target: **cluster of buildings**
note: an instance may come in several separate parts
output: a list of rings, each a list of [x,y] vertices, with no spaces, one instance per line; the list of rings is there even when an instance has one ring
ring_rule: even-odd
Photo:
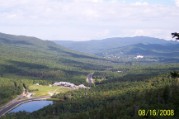
[[[76,85],[75,84],[68,82],[56,82],[52,85],[55,86],[61,86],[68,87],[76,89],[81,88],[89,88],[83,85],[84,84]]]
[[[73,88],[77,86],[76,85],[72,83],[68,82],[56,82],[52,85],[56,86],[60,86],[69,87]]]

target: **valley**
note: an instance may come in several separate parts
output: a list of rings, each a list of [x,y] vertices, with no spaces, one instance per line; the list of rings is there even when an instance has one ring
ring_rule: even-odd
[[[73,43],[68,47],[62,43],[59,45],[51,41],[45,41],[34,37],[24,36],[17,36],[8,34],[0,33],[0,106],[2,106],[15,98],[22,93],[24,89],[33,94],[32,99],[44,96],[51,96],[49,100],[54,100],[54,103],[39,110],[31,113],[25,112],[10,113],[0,117],[2,119],[36,119],[81,119],[85,118],[100,119],[116,119],[118,118],[133,119],[143,118],[138,113],[139,110],[144,109],[153,109],[174,110],[175,112],[173,116],[169,115],[168,118],[176,119],[179,115],[178,101],[179,99],[179,63],[178,57],[179,51],[178,43],[173,41],[166,41],[149,37],[140,37],[128,38],[133,42],[123,41],[119,40],[127,38],[117,38],[114,42],[106,40],[102,41],[92,41],[80,43]],[[75,87],[79,86],[88,88],[73,88],[61,86],[56,86],[59,85],[66,85],[66,83]],[[152,117],[152,115],[144,115],[144,119]],[[73,46],[79,49],[77,50],[74,48],[68,49]],[[156,118],[162,118],[165,116],[159,116]],[[31,100],[30,98],[28,99],[24,99],[24,101]]]

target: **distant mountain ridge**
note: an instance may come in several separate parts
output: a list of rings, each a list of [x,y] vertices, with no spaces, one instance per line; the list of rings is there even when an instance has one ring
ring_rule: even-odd
[[[95,54],[95,55],[107,58],[113,59],[117,61],[135,61],[135,57],[138,55],[143,55],[145,61],[159,61],[157,62],[164,61],[171,61],[178,62],[179,60],[179,43],[175,41],[169,41],[161,39],[143,36],[138,36],[134,37],[114,38],[109,38],[101,40],[83,41],[79,42],[69,41],[57,41],[55,42],[63,46],[74,50],[91,54]]]
[[[126,46],[110,49],[108,49],[98,54],[98,55],[102,56],[109,55],[113,54],[112,55],[120,56],[125,55],[139,55],[152,56],[156,56],[160,57],[158,56],[170,57],[174,57],[179,56],[179,44],[167,44],[163,45],[159,44],[144,44],[140,43],[140,44]]]
[[[119,37],[109,38],[101,40],[82,41],[56,41],[56,43],[68,48],[78,51],[89,53],[95,54],[103,51],[109,49],[120,47],[132,45],[139,44],[139,43],[146,44],[159,44],[164,45],[170,43],[176,43],[172,41],[169,41],[161,39],[149,37],[143,36],[137,36],[135,37],[125,37],[123,38]]]
[[[45,41],[38,38],[27,36],[19,36],[0,33],[0,38],[1,54],[6,53],[6,55],[9,51],[11,54],[13,50],[14,53],[27,53],[23,55],[25,55],[29,53],[34,53],[35,57],[38,57],[37,53],[38,54],[42,55],[42,56],[50,59],[50,57],[54,57],[55,60],[57,56],[60,64],[64,65],[72,65],[76,66],[81,67],[80,63],[87,67],[91,66],[86,64],[90,59],[93,63],[93,60],[100,61],[100,60],[104,61],[104,58],[100,58],[96,56],[105,57],[114,57],[111,59],[118,57],[126,57],[122,59],[117,59],[117,61],[128,61],[128,59],[132,59],[137,55],[143,55],[152,58],[156,59],[158,60],[156,61],[161,61],[157,59],[162,59],[162,60],[167,59],[178,61],[179,57],[179,43],[174,41],[169,41],[161,39],[149,37],[141,36],[132,37],[118,38],[117,37],[113,38],[108,38],[103,40],[81,41],[76,42],[74,41],[55,41],[55,43],[51,41]],[[23,56],[20,54],[15,55],[21,57]]]

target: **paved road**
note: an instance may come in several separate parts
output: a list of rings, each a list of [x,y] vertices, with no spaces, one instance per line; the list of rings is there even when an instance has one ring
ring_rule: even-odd
[[[4,115],[13,109],[17,106],[23,103],[37,100],[42,100],[50,98],[49,96],[43,96],[39,97],[26,99],[15,101],[10,104],[8,104],[8,105],[3,107],[0,111],[0,117]]]

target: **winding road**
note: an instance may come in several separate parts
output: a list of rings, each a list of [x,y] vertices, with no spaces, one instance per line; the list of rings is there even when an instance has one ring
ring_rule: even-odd
[[[0,109],[0,117],[1,117],[12,110],[13,109],[18,106],[22,104],[27,102],[41,100],[45,100],[51,97],[49,96],[42,96],[40,97],[36,97],[27,99],[17,100],[12,101],[14,102],[11,101],[10,105],[9,103],[2,107],[4,108]]]

